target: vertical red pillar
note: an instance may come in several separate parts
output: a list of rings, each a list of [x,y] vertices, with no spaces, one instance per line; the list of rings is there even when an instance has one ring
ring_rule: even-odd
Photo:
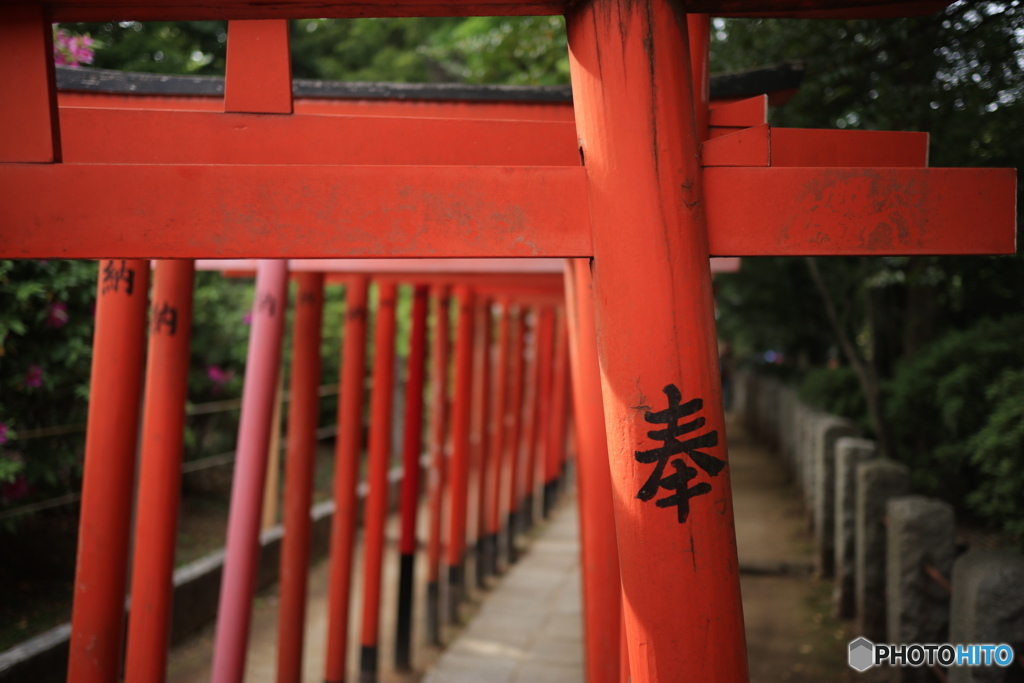
[[[551,366],[554,326],[554,310],[549,306],[544,306],[540,312],[533,345],[532,368],[528,376],[530,389],[527,393],[526,460],[522,491],[522,517],[526,528],[530,528],[534,525],[535,499],[538,477],[537,469],[538,459],[538,452],[541,448],[550,414],[548,410],[550,397]]]
[[[566,317],[563,313],[558,315],[555,324],[553,349],[551,389],[548,410],[550,414],[545,435],[544,485],[543,490],[543,515],[547,518],[557,498],[566,442],[567,416],[567,394],[568,376],[566,370],[568,346],[566,330]]]
[[[260,260],[258,267],[248,350],[228,523],[225,559],[218,611],[212,679],[218,683],[239,683],[243,678],[258,560],[261,515],[269,440],[280,361],[288,283],[287,260]]]
[[[455,359],[454,398],[451,426],[453,448],[451,462],[449,522],[447,553],[448,579],[448,616],[451,623],[459,622],[459,607],[463,599],[465,587],[465,559],[466,549],[471,416],[472,412],[472,381],[474,326],[473,293],[467,286],[457,286],[454,291],[459,311],[455,344]]]
[[[434,323],[434,332],[432,345],[430,382],[431,412],[428,443],[430,464],[428,483],[429,528],[427,554],[428,570],[427,597],[425,610],[427,643],[437,646],[441,646],[440,582],[444,485],[447,477],[445,451],[448,415],[448,378],[450,323],[450,301],[447,286],[434,286],[431,293]]]
[[[335,509],[331,529],[327,645],[325,676],[326,683],[341,683],[345,681],[348,643],[350,595],[351,591],[354,541],[358,511],[357,489],[360,477],[359,466],[362,449],[365,378],[367,303],[368,279],[359,275],[351,279],[346,287],[346,302],[341,374],[341,390],[337,416],[339,428],[336,444],[335,471],[333,486]]]
[[[699,141],[707,140],[709,136],[710,98],[710,81],[709,58],[710,36],[710,16],[706,14],[687,14],[687,28],[694,99],[694,112],[697,137]]]
[[[0,163],[48,163],[61,161],[59,122],[52,39],[52,24],[46,7],[40,4],[18,3],[7,3],[0,11],[0,44],[4,45],[6,69],[4,88],[9,104],[0,108],[0,128],[5,134],[0,140]]]
[[[165,681],[173,592],[173,576],[180,492],[181,470],[191,337],[194,264],[192,260],[164,260],[157,264],[154,277],[146,382],[138,498],[142,502],[136,515],[129,628],[125,680],[144,683]]]
[[[510,304],[507,300],[498,302],[497,351],[494,374],[495,390],[491,420],[493,431],[489,444],[490,460],[491,465],[488,485],[487,536],[486,567],[489,574],[496,575],[498,571],[498,541],[501,524],[501,482],[508,477],[508,462],[504,456],[507,428],[506,422],[507,412],[507,397],[509,382]]]
[[[489,497],[488,478],[491,467],[489,445],[490,440],[491,368],[491,351],[492,335],[490,301],[483,297],[478,297],[475,316],[477,333],[476,352],[476,369],[474,373],[475,397],[473,404],[475,440],[475,458],[477,462],[476,481],[476,508],[475,523],[476,542],[475,577],[478,588],[482,589],[486,588],[487,564],[487,541],[486,514]]]
[[[520,305],[513,321],[513,327],[511,351],[511,368],[509,401],[508,436],[508,468],[509,474],[508,483],[507,536],[507,557],[509,563],[516,562],[518,555],[515,539],[517,535],[520,504],[520,493],[519,489],[521,457],[522,429],[526,340],[526,309]]]
[[[403,472],[400,507],[400,568],[395,641],[395,665],[398,670],[411,670],[411,656],[412,616],[417,538],[416,528],[421,484],[420,461],[422,450],[424,394],[427,342],[428,290],[426,286],[418,285],[413,288],[413,302],[406,388],[402,454]]]
[[[293,111],[289,41],[289,21],[280,19],[264,20],[230,20],[228,27],[228,32],[224,107],[226,112],[289,114]]]
[[[125,620],[124,615],[135,467],[145,339],[149,265],[145,260],[100,260],[87,429],[70,643],[68,680],[77,683],[112,683],[120,677]]]
[[[297,296],[293,329],[290,387],[285,467],[284,536],[282,540],[279,601],[277,683],[297,683],[301,681],[311,537],[310,511],[312,506],[317,444],[316,433],[319,415],[319,386],[321,378],[321,347],[324,292],[324,275],[320,273],[301,273],[296,276]]]
[[[360,668],[359,683],[375,683],[378,676],[378,648],[383,556],[389,493],[388,471],[390,467],[392,420],[393,377],[396,316],[395,312],[397,288],[393,281],[382,280],[377,282],[377,307],[374,329],[374,355],[371,406],[368,478],[369,491],[365,507],[363,593]]]
[[[565,276],[567,317],[575,417],[577,458],[576,463],[581,546],[586,673],[588,683],[618,683],[629,677],[620,677],[620,655],[622,626],[619,563],[612,505],[612,495],[599,368],[589,260],[578,259],[567,261]]]
[[[634,683],[691,680],[744,681],[748,678],[731,496],[718,370],[697,127],[693,90],[683,6],[666,0],[613,1],[576,6],[567,17],[571,72],[578,136],[587,174],[592,223],[594,296],[631,678]],[[623,239],[623,225],[629,225],[629,239]]]

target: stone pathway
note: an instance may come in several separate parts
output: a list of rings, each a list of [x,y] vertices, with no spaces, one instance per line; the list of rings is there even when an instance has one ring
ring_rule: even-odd
[[[397,528],[396,519],[389,521],[381,646],[381,683],[580,683],[584,681],[578,519],[575,497],[568,493],[547,523],[542,523],[521,559],[486,592],[474,592],[465,613],[475,612],[461,631],[446,627],[447,648],[443,653],[423,645],[421,613],[415,615],[414,662],[423,675],[395,672],[390,666],[392,637]],[[800,568],[810,566],[812,547],[803,510],[778,458],[750,439],[734,420],[728,427],[745,618],[752,683],[854,681],[853,672],[845,664],[846,643],[853,637],[846,626],[830,618],[829,583],[817,581]],[[276,598],[272,593],[257,599],[246,681],[274,681]],[[305,682],[323,681],[323,634],[326,622],[326,565],[323,561],[311,571]],[[171,652],[170,683],[208,682],[213,626],[206,633]],[[359,583],[354,588],[352,633],[358,633]],[[350,651],[353,679],[358,645],[354,637]],[[424,596],[417,594],[416,610],[421,609]]]
[[[578,683],[583,680],[583,662],[581,596],[577,506],[572,498],[563,501],[537,539],[487,596],[478,613],[425,677],[423,683]]]

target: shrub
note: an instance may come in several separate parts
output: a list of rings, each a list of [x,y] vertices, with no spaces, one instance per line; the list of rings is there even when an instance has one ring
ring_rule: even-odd
[[[1020,345],[1024,334],[1024,315],[1013,315],[997,320],[986,319],[965,330],[951,332],[900,363],[890,385],[886,411],[897,452],[896,457],[911,466],[916,485],[929,494],[945,498],[963,509],[969,493],[973,501],[979,500],[972,492],[982,492],[998,484],[999,472],[1006,467],[998,458],[1012,450],[1011,433],[996,434],[1002,421],[1012,422],[1012,408],[1006,407],[1013,397],[1012,377],[1024,368],[1024,351]],[[1012,506],[1024,513],[1024,499]],[[980,468],[978,458],[993,459]],[[1015,442],[1018,452],[1024,442],[1019,439]],[[974,454],[981,447],[986,456]],[[973,509],[982,510],[976,502]]]
[[[873,431],[867,410],[867,405],[855,372],[849,366],[840,366],[835,368],[816,368],[809,371],[805,376],[799,390],[800,398],[809,404],[830,413],[852,420],[867,434]]]
[[[984,425],[968,442],[971,463],[979,471],[979,485],[968,497],[968,503],[981,517],[1024,541],[1024,503],[1020,494],[1024,489],[1024,369],[1017,368],[1004,371],[986,393],[991,412]]]

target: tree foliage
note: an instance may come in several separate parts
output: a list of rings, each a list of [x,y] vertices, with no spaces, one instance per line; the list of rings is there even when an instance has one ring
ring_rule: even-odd
[[[1010,385],[1024,368],[1017,314],[1024,299],[1024,258],[1014,257],[876,257],[815,259],[824,287],[810,287],[807,270],[795,259],[745,259],[741,273],[718,276],[720,331],[750,353],[774,349],[807,374],[803,394],[821,406],[845,413],[881,436],[891,433],[890,454],[911,464],[921,491],[944,497],[1000,526],[1021,533],[1024,507],[1010,492],[1017,481],[1006,473],[1024,471],[1024,442],[1019,424],[1019,392]],[[866,21],[715,20],[712,62],[718,70],[733,70],[795,58],[806,62],[806,78],[791,102],[770,112],[774,126],[927,131],[930,135],[931,166],[1024,166],[1022,90],[1024,83],[1024,10],[1018,2],[960,2],[929,18]],[[838,320],[831,325],[825,313],[825,297],[835,306]],[[829,371],[821,365],[826,358],[843,360],[843,366]],[[869,379],[851,383],[858,362]],[[869,415],[872,393],[880,407],[875,416]],[[986,225],[965,225],[963,230],[986,230]]]
[[[505,83],[538,85],[568,83],[568,61],[563,17],[473,17],[459,18],[304,19],[290,22],[292,68],[294,77],[352,81]],[[94,37],[102,46],[95,57],[95,67],[143,72],[223,75],[226,57],[227,22],[218,21],[168,22],[131,22],[62,24],[62,29]]]

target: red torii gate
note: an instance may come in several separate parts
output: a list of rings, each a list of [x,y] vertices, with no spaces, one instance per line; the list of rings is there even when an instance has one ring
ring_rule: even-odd
[[[861,0],[702,0],[687,2],[605,0],[569,7],[560,2],[314,2],[283,0],[268,4],[119,0],[60,0],[9,5],[0,10],[0,31],[17,67],[7,89],[21,106],[3,108],[0,148],[0,255],[11,258],[384,257],[591,257],[596,326],[631,680],[745,680],[746,662],[711,303],[708,255],[1008,253],[1014,251],[1015,177],[1013,170],[924,168],[924,156],[860,169],[868,144],[835,142],[834,153],[816,155],[813,133],[797,139],[794,166],[782,166],[782,138],[765,128],[714,138],[713,128],[763,126],[741,103],[707,112],[707,17],[685,12],[748,16],[889,16],[937,10],[946,2]],[[314,161],[204,159],[196,148],[181,162],[151,164],[144,158],[101,159],[69,156],[63,147],[49,51],[49,21],[144,19],[278,19],[308,16],[409,16],[567,13],[579,166],[560,160],[549,166],[489,166],[470,155],[457,166],[416,166],[422,158],[347,154],[339,139],[318,132],[313,136],[328,152]],[[191,126],[211,125],[221,138],[242,124],[265,139],[298,141],[319,122],[292,112],[284,24],[234,21],[230,35],[260,38],[230,43],[225,110],[257,114],[217,114]],[[432,121],[360,121],[357,129],[393,136],[396,126],[412,139],[430,141]],[[142,329],[145,302],[128,312],[131,332]],[[962,228],[977,222],[989,229],[967,233]],[[368,166],[331,165],[341,158]]]
[[[422,412],[427,289],[434,288],[436,334],[447,334],[444,291],[451,286],[462,306],[469,295],[475,299],[473,315],[460,315],[456,349],[456,376],[464,380],[472,375],[473,386],[457,383],[454,408],[463,423],[451,429],[457,445],[450,464],[453,482],[444,485],[443,436],[432,433],[431,519],[429,536],[427,625],[431,644],[439,639],[435,622],[439,615],[437,571],[440,567],[441,490],[446,492],[450,511],[447,559],[449,620],[456,623],[464,589],[465,531],[467,518],[475,518],[477,582],[495,571],[500,518],[498,489],[503,473],[518,470],[514,459],[504,463],[502,446],[486,444],[489,386],[491,314],[485,306],[492,296],[505,302],[499,325],[508,336],[509,301],[537,303],[542,308],[540,331],[554,341],[554,317],[545,325],[545,314],[564,303],[562,262],[554,259],[369,260],[321,259],[288,261],[287,269],[300,286],[298,315],[303,316],[312,278],[313,290],[321,291],[325,282],[349,286],[349,300],[362,300],[369,277],[380,287],[375,358],[392,357],[393,336],[378,326],[393,327],[395,283],[414,285],[407,412],[404,434],[398,614],[395,647],[397,669],[410,669],[412,592]],[[380,437],[387,437],[391,382],[376,372],[389,372],[393,362],[375,360],[370,492],[364,541],[364,588],[361,672],[376,677],[379,601],[388,452]],[[339,509],[334,519],[331,563],[328,680],[336,679],[344,671],[349,611],[353,514],[345,512],[353,506],[357,475],[343,471],[358,462],[358,449],[347,438],[339,448],[335,496]],[[299,541],[290,546],[288,533],[308,527],[308,495],[294,487],[307,478],[299,464],[288,478],[286,534],[282,557],[282,578],[279,632],[279,680],[293,680],[301,650],[305,594],[304,563],[308,553]],[[532,441],[545,440],[544,485],[547,494],[559,477],[556,434],[565,435],[564,410],[560,418],[535,431]],[[553,383],[564,405],[567,369],[544,361],[567,362],[567,344],[557,354],[541,351],[536,373]],[[522,497],[524,510],[530,510],[535,481],[534,448],[530,448],[523,483],[511,478],[510,508]],[[230,276],[250,277],[260,269],[257,261],[207,260],[196,263],[198,270],[221,270]],[[343,368],[342,391],[348,397],[363,380],[361,364],[354,362]],[[223,581],[247,583],[255,568],[235,561]],[[444,411],[436,412],[444,394],[444,380],[432,387],[435,429],[444,427]],[[362,406],[351,398],[342,405],[339,421],[361,420]],[[434,360],[433,379],[445,377],[447,362]],[[306,332],[309,357],[319,354],[319,342]],[[345,353],[361,347],[361,340],[346,337]],[[251,487],[240,494],[257,503],[262,494]],[[503,391],[498,390],[496,415],[504,415]],[[717,270],[735,269],[732,259],[720,259]],[[256,363],[274,362],[267,357],[250,357],[246,371]],[[299,353],[301,322],[297,321],[295,354]],[[435,350],[445,349],[447,342],[435,337]],[[346,315],[349,321],[365,327],[365,320]],[[318,382],[306,381],[306,392],[314,391]],[[509,374],[498,366],[495,374],[502,378]],[[293,378],[293,396],[302,394]],[[358,433],[360,429],[342,429],[342,433]],[[238,549],[228,546],[229,558]],[[294,431],[312,434],[312,428]]]

